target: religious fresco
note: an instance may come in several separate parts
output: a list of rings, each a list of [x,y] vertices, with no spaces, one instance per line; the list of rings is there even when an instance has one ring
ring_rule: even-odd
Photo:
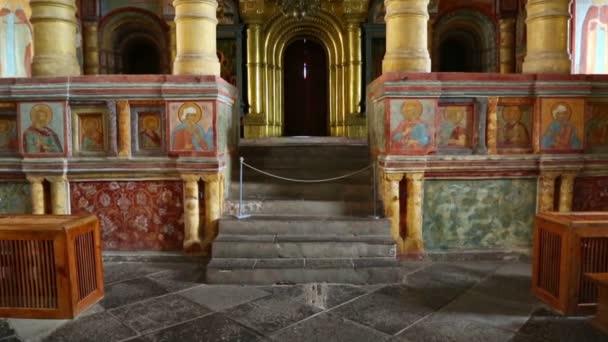
[[[101,7],[102,15],[105,15],[114,10],[127,7],[135,7],[147,10],[156,14],[161,14],[163,9],[163,5],[160,0],[101,0]]]
[[[219,25],[225,25],[238,24],[239,20],[238,14],[239,12],[237,4],[232,0],[218,0],[218,7],[216,13]]]
[[[12,114],[0,114],[0,155],[13,154],[18,153],[18,146],[17,127],[16,116]]]
[[[585,146],[587,151],[594,153],[603,153],[608,152],[608,102],[602,103],[592,103],[588,105],[587,114],[587,118],[585,126]]]
[[[472,128],[473,122],[473,105],[442,105],[438,107],[437,116],[439,123],[438,145],[440,148],[457,149],[470,149],[473,141],[473,132]]]
[[[478,249],[530,247],[532,243],[533,223],[536,210],[536,201],[537,183],[536,179],[494,179],[490,180],[425,180],[425,186],[423,220],[423,235],[425,247],[430,250],[459,249]]]
[[[183,205],[182,181],[157,181],[135,182],[115,181],[111,182],[70,182],[72,214],[93,213],[97,215],[101,224],[103,246],[104,250],[161,250],[166,251],[181,250],[184,236]]]
[[[21,103],[19,107],[19,120],[20,134],[22,141],[22,150],[25,155],[36,156],[64,156],[66,151],[65,146],[65,103],[61,102],[47,102],[43,103]]]
[[[547,152],[565,152],[581,150],[583,148],[584,120],[584,100],[576,99],[541,99],[541,115],[540,146],[542,151]]]
[[[234,39],[217,39],[217,51],[218,59],[220,63],[221,67],[221,77],[232,85],[237,86],[237,79],[238,81],[237,72],[237,41]]]
[[[30,182],[15,182],[13,183],[0,183],[0,214],[32,214],[31,201]]]
[[[574,188],[573,211],[608,211],[608,177],[605,176],[601,177],[577,177],[575,180]]]
[[[534,109],[533,105],[523,101],[520,103],[503,103],[498,107],[497,116],[497,148],[503,153],[516,152],[529,152],[532,148],[533,118]]]
[[[31,64],[33,57],[33,30],[29,19],[31,12],[29,5],[29,1],[5,0],[0,2],[0,43],[0,77],[31,77]]]
[[[436,100],[427,100],[410,99],[406,100],[397,100],[391,101],[390,108],[391,117],[390,118],[390,149],[394,152],[398,153],[417,154],[423,154],[431,151],[435,145],[434,132],[434,113],[436,105]]]
[[[178,153],[183,152],[195,153],[215,151],[214,124],[214,115],[213,111],[214,107],[213,103],[209,102],[175,102],[168,104],[169,121],[170,151]]]
[[[575,54],[574,58],[575,62],[574,69],[574,73],[587,74],[608,74],[608,33],[608,0],[577,0],[574,24],[575,28],[574,40]]]
[[[137,155],[161,155],[165,150],[165,116],[163,107],[131,107],[132,119],[132,143],[133,153]]]
[[[76,122],[77,131],[75,135],[77,137],[77,141],[75,141],[75,152],[97,154],[103,154],[106,150],[107,130],[103,113],[81,113],[73,112]]]

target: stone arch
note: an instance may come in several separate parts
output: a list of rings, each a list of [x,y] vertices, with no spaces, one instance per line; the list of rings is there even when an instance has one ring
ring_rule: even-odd
[[[477,10],[467,9],[458,9],[442,16],[436,23],[433,31],[432,64],[432,70],[436,72],[443,71],[441,66],[446,64],[445,57],[441,53],[443,44],[454,44],[461,43],[464,48],[473,49],[467,52],[473,56],[475,65],[468,71],[487,72],[496,72],[498,64],[497,59],[498,56],[496,43],[497,35],[496,24],[489,18]]]
[[[157,15],[149,11],[137,8],[130,7],[120,9],[110,13],[101,20],[99,29],[100,39],[100,73],[105,74],[113,74],[132,73],[133,70],[128,70],[124,60],[129,57],[124,54],[135,44],[153,49],[158,56],[158,65],[153,73],[166,74],[170,72],[168,48],[168,27]],[[142,54],[141,58],[146,58]]]

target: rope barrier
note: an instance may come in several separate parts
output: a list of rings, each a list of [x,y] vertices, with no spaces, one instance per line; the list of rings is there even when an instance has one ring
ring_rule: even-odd
[[[357,171],[341,176],[330,178],[325,179],[307,180],[296,179],[284,177],[277,175],[261,170],[246,163],[242,161],[242,164],[253,170],[268,176],[279,179],[287,181],[303,183],[320,183],[329,182],[337,180],[344,179],[360,174],[372,168],[374,165],[369,165]]]

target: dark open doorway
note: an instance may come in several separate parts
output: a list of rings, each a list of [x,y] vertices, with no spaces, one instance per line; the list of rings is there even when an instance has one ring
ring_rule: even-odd
[[[137,40],[133,39],[126,44],[123,51],[123,74],[161,74],[161,67],[160,52],[157,46],[153,42],[142,39]]]
[[[284,136],[327,136],[328,128],[328,74],[327,59],[324,47],[310,39],[300,39],[291,43],[286,49],[284,56]]]

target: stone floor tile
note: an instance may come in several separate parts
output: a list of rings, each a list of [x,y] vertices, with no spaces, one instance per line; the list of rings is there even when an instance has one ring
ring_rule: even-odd
[[[527,305],[534,305],[539,304],[538,300],[531,294],[531,280],[530,276],[494,274],[481,282],[471,289],[471,291],[489,296],[498,297],[504,300],[512,301]]]
[[[210,310],[181,296],[174,294],[165,296],[108,311],[113,315],[119,319],[119,321],[140,333],[144,334],[203,316],[210,313]]]
[[[102,312],[95,314],[89,315],[73,321],[63,326],[44,339],[45,342],[66,341],[84,341],[107,342],[119,341],[136,335],[135,331],[123,325],[115,318],[106,312]]]
[[[140,301],[166,294],[168,292],[153,281],[147,278],[139,278],[113,284],[105,288],[105,297],[100,301],[100,305],[106,309],[110,309],[131,304]]]
[[[270,293],[256,287],[250,287],[231,285],[204,285],[192,288],[178,293],[180,295],[215,311],[220,311],[249,302],[262,297],[270,295]]]
[[[282,296],[276,296],[272,295],[258,299],[252,302],[247,303],[225,311],[225,313],[228,317],[241,323],[264,334],[270,334],[275,332],[311,316],[316,313],[322,311],[315,307],[303,304],[295,300],[287,299]]]
[[[253,331],[229,319],[220,313],[216,313],[181,324],[173,326],[167,329],[146,336],[141,340],[156,342],[197,341],[205,342],[226,341],[237,341],[241,342],[258,341],[263,341],[262,337]]]
[[[0,342],[21,342],[21,340],[15,336],[11,336],[9,337],[8,337],[0,339]]]
[[[336,306],[360,296],[364,295],[367,291],[357,286],[320,283],[309,284],[293,286],[279,286],[269,287],[269,290],[276,296],[280,296],[301,302],[307,305],[311,305],[323,310],[332,308]]]
[[[71,321],[67,320],[39,319],[8,319],[9,325],[14,329],[17,336],[24,341],[38,341],[48,336],[53,332]]]
[[[491,327],[476,322],[465,320],[439,319],[428,318],[421,321],[399,334],[399,337],[403,337],[406,341],[417,342],[486,342],[490,341],[495,342],[507,342],[515,333]]]
[[[493,272],[499,266],[494,263],[480,263],[460,262],[458,263],[436,263],[424,268],[405,277],[404,282],[406,285],[418,288],[426,288],[441,287],[447,284],[451,286],[466,289],[472,287]]]
[[[6,338],[14,335],[16,333],[11,328],[6,320],[0,319],[0,339]]]
[[[589,324],[589,317],[584,318],[580,317],[564,317],[558,316],[545,309],[538,309],[520,330],[520,333],[526,335],[542,340],[565,342],[604,342],[608,341],[608,336],[593,327]]]
[[[286,328],[271,336],[271,340],[279,342],[287,341],[294,342],[318,341],[331,342],[337,342],[344,341],[355,342],[382,341],[390,336],[373,329],[363,326],[348,320],[328,313],[324,313],[312,318]]]
[[[188,264],[176,269],[164,271],[152,274],[147,276],[148,278],[153,280],[163,288],[169,292],[176,292],[191,288],[205,283],[205,266]]]
[[[166,264],[154,263],[119,262],[121,263],[111,262],[106,262],[104,265],[104,283],[106,286],[110,284],[122,281],[129,280],[158,272],[169,270],[172,268]]]

